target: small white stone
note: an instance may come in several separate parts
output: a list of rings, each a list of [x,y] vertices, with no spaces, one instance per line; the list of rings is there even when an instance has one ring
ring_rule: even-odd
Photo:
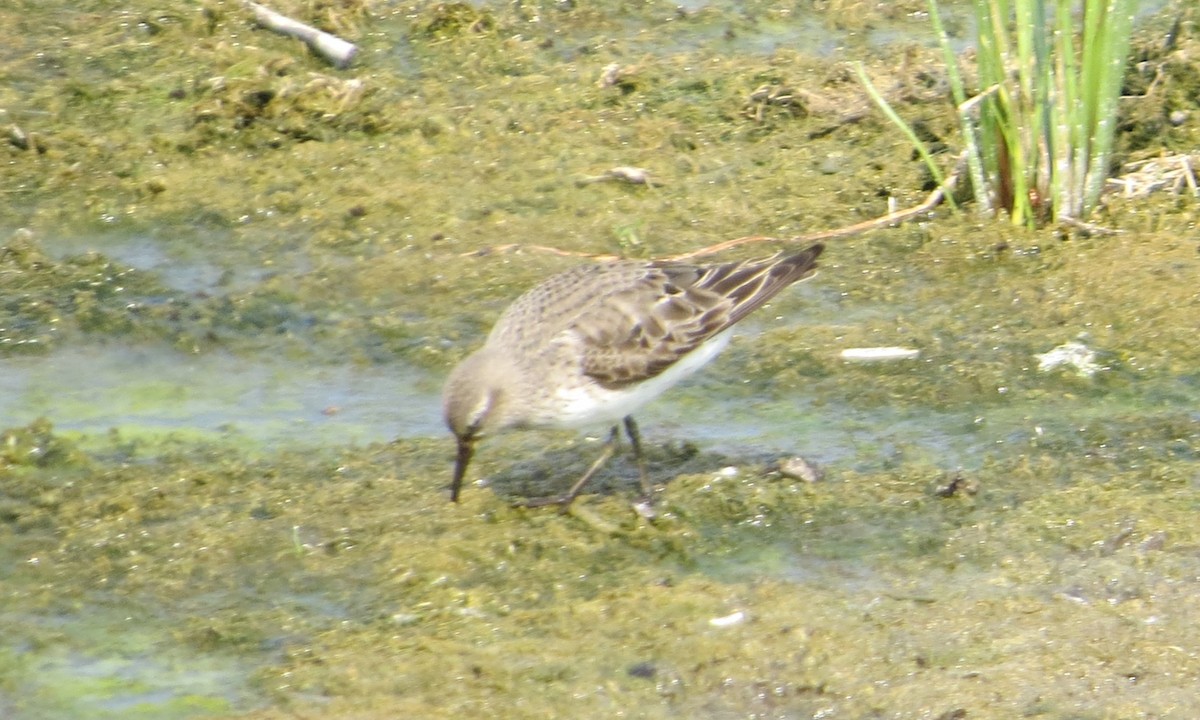
[[[621,66],[617,63],[610,63],[603,68],[601,76],[597,83],[598,87],[606,88],[615,86],[619,81],[621,74]]]
[[[796,479],[811,483],[821,480],[823,476],[822,471],[804,458],[796,456],[781,459],[778,464],[778,469],[781,475],[789,478]]]

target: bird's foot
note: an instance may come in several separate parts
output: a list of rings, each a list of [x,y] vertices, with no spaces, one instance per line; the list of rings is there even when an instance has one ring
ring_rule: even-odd
[[[636,514],[645,520],[650,521],[657,519],[658,513],[657,509],[654,504],[653,499],[650,495],[644,495],[632,503],[632,508]]]

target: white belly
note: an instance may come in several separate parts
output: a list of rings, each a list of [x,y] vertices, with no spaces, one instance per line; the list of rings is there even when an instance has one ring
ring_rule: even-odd
[[[726,330],[686,355],[657,376],[618,390],[607,390],[597,385],[559,390],[557,396],[562,404],[560,413],[552,424],[568,428],[597,423],[613,423],[635,412],[647,403],[712,360],[728,343],[731,337],[731,330]]]

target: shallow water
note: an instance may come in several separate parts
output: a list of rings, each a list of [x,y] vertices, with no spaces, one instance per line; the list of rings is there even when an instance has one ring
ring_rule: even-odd
[[[0,414],[9,425],[23,425],[44,417],[60,431],[101,436],[110,430],[149,438],[182,434],[194,439],[245,439],[247,446],[330,445],[387,441],[392,438],[438,435],[441,423],[436,380],[418,369],[398,367],[320,366],[284,358],[244,358],[222,353],[190,354],[164,348],[95,344],[66,348],[42,356],[5,359],[0,380]]]
[[[232,705],[244,704],[254,696],[244,680],[253,667],[235,657],[197,653],[171,647],[167,628],[122,615],[116,610],[93,606],[86,615],[22,616],[3,615],[2,623],[23,626],[21,638],[36,637],[35,643],[45,642],[48,647],[36,647],[26,643],[7,649],[3,662],[17,683],[12,701],[6,708],[9,717],[52,718],[82,717],[116,718],[149,711],[154,717],[206,715]]]
[[[9,426],[25,425],[44,417],[59,431],[86,437],[114,431],[147,439],[182,435],[192,439],[242,440],[247,447],[329,446],[386,442],[396,438],[447,438],[440,411],[440,377],[419,368],[399,366],[324,366],[283,358],[245,358],[219,353],[196,355],[160,348],[134,348],[113,344],[95,344],[61,349],[44,356],[6,358],[0,378],[0,414]],[[1200,393],[1194,376],[1142,383],[1133,391],[1094,397],[1052,397],[1039,402],[1017,401],[974,410],[895,406],[857,408],[849,403],[817,403],[800,391],[765,396],[739,392],[719,359],[704,376],[683,384],[638,414],[650,439],[686,439],[717,452],[769,456],[798,451],[821,463],[850,463],[863,469],[884,465],[899,446],[939,458],[944,466],[977,469],[1004,445],[1031,446],[1046,436],[1067,440],[1080,428],[1164,404],[1182,409],[1200,407]],[[889,362],[902,375],[920,371],[921,359]],[[762,337],[738,337],[741,354],[753,354]],[[596,426],[586,434],[599,435],[606,429]]]

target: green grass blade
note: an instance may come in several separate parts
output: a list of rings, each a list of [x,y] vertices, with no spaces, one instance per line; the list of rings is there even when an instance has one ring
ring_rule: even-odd
[[[945,179],[943,174],[926,147],[911,128],[895,111],[870,80],[866,73],[863,63],[855,61],[852,65],[861,83],[871,98],[890,121],[902,131],[919,154],[939,186],[944,185]],[[953,208],[958,208],[950,194],[946,193],[945,198],[948,204]]]

